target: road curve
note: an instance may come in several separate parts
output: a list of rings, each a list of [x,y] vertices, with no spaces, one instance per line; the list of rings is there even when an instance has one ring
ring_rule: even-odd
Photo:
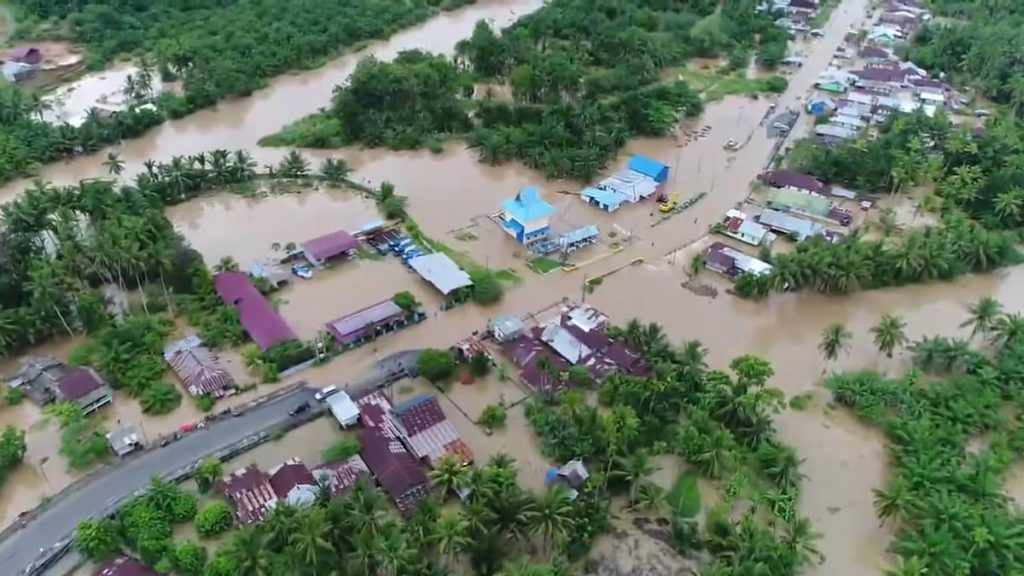
[[[302,400],[312,401],[315,389],[303,386],[263,405],[252,408],[240,416],[213,422],[204,430],[193,433],[169,445],[138,456],[107,472],[102,472],[88,483],[68,494],[59,496],[60,502],[45,510],[24,527],[0,543],[0,564],[3,575],[17,574],[37,560],[42,550],[50,547],[71,533],[79,521],[103,514],[105,510],[120,499],[144,487],[153,475],[164,476],[172,473],[208,455],[224,449],[245,438],[281,424],[289,419],[288,411]]]

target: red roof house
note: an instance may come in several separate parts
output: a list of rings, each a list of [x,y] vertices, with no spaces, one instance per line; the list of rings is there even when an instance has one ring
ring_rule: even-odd
[[[269,476],[269,482],[278,500],[287,502],[293,505],[298,505],[310,503],[315,499],[318,489],[318,485],[314,476],[304,463],[297,459],[289,459],[282,464],[271,470]]]
[[[110,389],[93,369],[85,366],[70,369],[61,376],[57,382],[56,397],[58,401],[75,403],[79,406],[84,414],[89,414],[103,406],[112,402],[112,394]]]
[[[235,516],[239,524],[251,524],[264,520],[270,508],[276,505],[277,497],[271,485],[269,476],[258,468],[254,463],[219,480],[214,488],[225,496],[233,506],[235,511]]]
[[[387,416],[387,412],[390,408],[390,404],[380,393],[372,393],[359,400],[362,422],[366,427],[360,434],[361,455],[368,468],[380,485],[395,503],[402,515],[408,518],[414,511],[417,503],[430,494],[430,485],[424,471],[416,457],[406,449],[399,437],[398,432]]]
[[[125,556],[120,556],[104,562],[93,574],[93,576],[158,576],[158,573],[147,567],[133,558]]]
[[[164,351],[164,357],[189,393],[194,396],[207,395],[214,397],[221,397],[236,385],[233,378],[221,365],[216,354],[209,349],[202,345],[202,341],[196,336],[191,336],[167,346]]]
[[[828,193],[830,187],[817,179],[811,175],[798,173],[786,170],[775,170],[763,173],[759,178],[765,183],[776,188],[790,188],[803,191],[824,195]]]
[[[276,344],[298,338],[283,318],[254,286],[246,273],[237,272],[222,272],[215,275],[213,279],[214,289],[224,302],[236,309],[241,325],[252,340],[264,351]]]
[[[388,299],[355,312],[328,322],[325,326],[339,344],[346,345],[375,335],[378,327],[385,327],[393,325],[406,317],[407,313],[390,299]]]
[[[41,63],[43,59],[43,54],[38,48],[27,46],[13,49],[9,54],[8,60],[12,61],[35,66]]]
[[[340,230],[335,232],[318,237],[303,243],[300,247],[306,259],[311,263],[321,267],[327,260],[344,255],[355,249],[359,243],[348,231]]]
[[[355,484],[363,478],[368,478],[370,474],[369,468],[359,455],[354,455],[347,459],[325,463],[312,470],[312,473],[320,483],[324,483],[331,488],[332,497],[337,498],[343,497]]]
[[[428,394],[420,394],[395,406],[390,413],[395,425],[416,457],[426,459],[433,466],[439,459],[447,454],[453,455],[466,465],[473,461],[472,453],[450,421],[446,417],[436,397]]]

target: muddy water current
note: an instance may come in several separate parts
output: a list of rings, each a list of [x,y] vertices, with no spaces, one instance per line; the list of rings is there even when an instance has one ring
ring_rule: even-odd
[[[816,401],[804,412],[787,411],[778,418],[779,433],[805,458],[801,510],[824,536],[818,545],[828,560],[810,574],[846,576],[877,574],[885,563],[889,534],[880,528],[872,510],[871,489],[886,481],[886,457],[882,438],[843,413],[826,409],[826,396],[816,384],[826,369],[869,367],[895,372],[906,358],[885,359],[876,353],[867,330],[884,312],[906,317],[910,338],[936,333],[957,334],[966,304],[988,294],[999,298],[1011,311],[1023,308],[1024,271],[1018,268],[950,283],[877,291],[839,298],[806,294],[776,296],[764,302],[746,302],[725,294],[728,285],[704,272],[698,280],[718,286],[719,297],[703,297],[683,288],[690,257],[721,213],[744,200],[756,175],[767,165],[773,144],[760,124],[772,100],[731,97],[710,105],[699,119],[685,122],[673,137],[633,141],[608,171],[619,169],[629,153],[640,152],[659,159],[673,168],[667,190],[685,199],[701,192],[708,194],[692,208],[661,223],[655,205],[628,206],[607,215],[578,200],[579,183],[551,181],[519,165],[484,166],[462,145],[452,144],[441,153],[356,150],[309,152],[314,159],[340,154],[356,168],[356,177],[371,184],[390,180],[409,200],[409,209],[425,232],[494,267],[514,267],[525,280],[510,289],[500,307],[464,306],[442,313],[432,291],[393,259],[345,263],[279,293],[279,309],[302,337],[311,337],[325,321],[389,297],[397,290],[410,290],[431,310],[429,320],[300,375],[316,384],[347,383],[376,359],[396,350],[447,345],[482,327],[495,314],[536,312],[565,298],[581,299],[583,277],[611,273],[586,300],[621,322],[633,317],[661,323],[675,341],[699,339],[709,348],[711,365],[724,368],[734,356],[754,352],[771,360],[777,372],[772,382],[790,396],[811,391]],[[371,206],[348,192],[321,190],[257,200],[222,194],[168,210],[172,222],[211,263],[229,254],[242,263],[274,254],[273,243],[296,242],[334,229],[355,227],[375,217]],[[134,172],[146,158],[164,159],[217,147],[251,149],[261,163],[274,161],[283,151],[255,148],[256,139],[327,104],[332,86],[343,81],[359,57],[346,56],[317,71],[280,79],[254,95],[161,127],[140,140],[124,143],[119,152]],[[613,244],[626,248],[574,273],[555,272],[541,278],[525,268],[525,256],[488,218],[503,200],[525,184],[536,184],[558,211],[551,224],[557,232],[593,223],[602,228],[602,244],[585,250],[576,263],[610,252]],[[56,433],[31,406],[0,410],[0,421],[29,428],[30,462],[9,479],[0,495],[0,515],[6,520],[73,479],[56,455]],[[387,58],[406,47],[448,52],[483,17],[500,26],[541,5],[539,1],[488,2],[443,16],[366,50]],[[790,88],[776,100],[778,108],[797,107],[852,25],[862,25],[867,0],[846,0],[836,8],[823,38],[805,46],[805,65],[790,77]],[[520,410],[511,410],[508,430],[490,437],[473,433],[472,423],[457,424],[480,455],[510,449],[525,468],[523,482],[533,486],[543,465],[524,439],[530,437]],[[853,349],[834,366],[826,368],[815,349],[822,329],[830,322],[844,322],[855,335]],[[101,154],[44,169],[43,176],[62,183],[102,175]],[[151,436],[198,416],[189,404],[167,418],[145,420]],[[112,419],[137,418],[137,402],[115,402]],[[657,481],[669,485],[677,469],[667,462]],[[2,190],[8,199],[25,185],[16,182]],[[729,139],[744,144],[733,153],[722,148]],[[39,471],[39,458],[54,455]],[[263,386],[250,395],[267,393]]]

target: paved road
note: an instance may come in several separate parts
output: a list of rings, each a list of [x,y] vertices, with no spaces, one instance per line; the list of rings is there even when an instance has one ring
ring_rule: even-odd
[[[16,574],[36,560],[42,548],[48,548],[71,532],[80,520],[100,515],[113,503],[145,486],[153,475],[167,475],[208,455],[223,449],[249,436],[283,423],[289,418],[288,411],[302,400],[313,400],[314,389],[301,387],[285,396],[249,410],[240,416],[211,423],[205,430],[194,433],[168,446],[146,453],[107,471],[101,472],[90,482],[65,496],[59,496],[61,500],[0,544],[0,572],[5,575]]]

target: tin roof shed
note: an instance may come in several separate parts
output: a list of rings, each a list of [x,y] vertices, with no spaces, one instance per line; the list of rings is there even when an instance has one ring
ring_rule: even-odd
[[[414,258],[409,261],[409,265],[422,277],[429,282],[443,294],[447,295],[460,288],[471,286],[472,282],[468,274],[445,254],[441,252],[436,252]]]

